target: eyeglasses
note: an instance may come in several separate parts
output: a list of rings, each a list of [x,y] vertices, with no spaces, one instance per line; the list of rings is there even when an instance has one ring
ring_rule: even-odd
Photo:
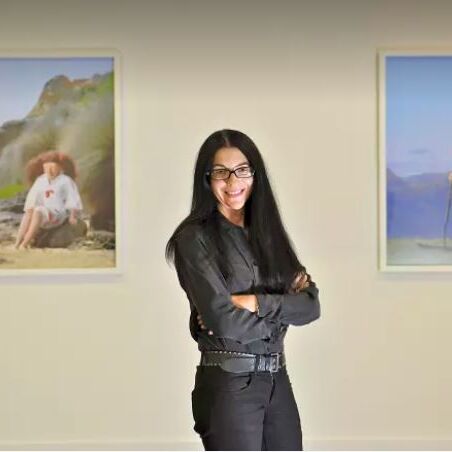
[[[220,168],[214,169],[205,173],[213,179],[218,180],[228,180],[233,172],[237,178],[248,178],[254,176],[255,170],[248,166],[243,166],[232,170],[225,168]]]

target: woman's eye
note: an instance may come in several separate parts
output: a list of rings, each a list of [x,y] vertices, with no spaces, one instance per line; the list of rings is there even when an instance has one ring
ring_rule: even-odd
[[[213,170],[212,174],[217,177],[223,177],[227,175],[228,174],[228,170],[223,169]]]
[[[237,173],[241,175],[246,175],[250,173],[250,167],[242,167],[237,169]]]

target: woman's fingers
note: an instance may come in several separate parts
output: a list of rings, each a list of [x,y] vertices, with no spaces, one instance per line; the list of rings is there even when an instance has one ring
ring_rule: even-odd
[[[198,322],[202,330],[203,329],[207,329],[207,328],[204,324],[203,322],[200,314],[197,315]],[[210,335],[214,334],[213,333],[213,331],[209,330],[208,333]]]
[[[292,288],[294,289],[298,289],[300,286],[300,281],[303,275],[300,273],[298,273],[297,276],[292,284]]]
[[[197,316],[198,322],[200,326],[202,329],[206,329],[206,327],[204,325],[200,315],[198,314]]]
[[[298,274],[294,281],[291,288],[297,292],[309,286],[310,285],[309,283],[307,274],[298,273]]]

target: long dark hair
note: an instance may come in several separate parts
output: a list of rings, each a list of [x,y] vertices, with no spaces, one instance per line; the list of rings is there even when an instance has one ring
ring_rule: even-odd
[[[205,173],[211,169],[215,153],[222,147],[236,147],[246,156],[251,167],[255,169],[252,191],[245,205],[245,225],[248,229],[248,241],[262,277],[266,285],[270,286],[273,290],[283,292],[289,291],[296,276],[300,273],[307,276],[307,280],[311,281],[310,276],[298,259],[282,222],[275,198],[268,177],[263,159],[255,143],[245,134],[239,131],[228,129],[224,129],[212,133],[203,143],[198,153],[194,171],[193,192],[190,214],[180,223],[167,243],[165,255],[168,262],[174,262],[177,257],[175,252],[178,236],[185,227],[191,224],[199,224],[210,230],[209,236],[213,238],[213,256],[222,272],[227,274],[230,270],[229,265],[224,258],[225,244],[219,232],[217,206],[218,202],[211,190],[209,180]]]

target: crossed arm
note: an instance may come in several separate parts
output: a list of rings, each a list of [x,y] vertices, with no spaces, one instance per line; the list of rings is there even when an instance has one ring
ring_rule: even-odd
[[[187,240],[179,240],[176,249],[176,268],[181,285],[196,308],[203,329],[207,329],[219,337],[230,338],[242,343],[246,343],[261,339],[269,338],[278,330],[281,323],[299,325],[309,323],[320,316],[320,309],[317,286],[306,283],[306,278],[297,277],[293,285],[295,293],[281,294],[263,294],[235,295],[230,293],[223,276],[211,258],[205,245],[197,234]]]
[[[259,317],[259,300],[256,294],[247,294],[245,295],[231,295],[231,301],[237,308],[250,310],[248,311],[252,312],[257,312]],[[310,286],[307,275],[302,275],[300,272],[295,279],[292,285],[292,289],[293,293],[298,293],[305,288]],[[200,314],[198,314],[197,317],[199,325],[201,329],[206,330],[207,328],[204,323]],[[209,329],[208,334],[212,336],[213,331]]]

